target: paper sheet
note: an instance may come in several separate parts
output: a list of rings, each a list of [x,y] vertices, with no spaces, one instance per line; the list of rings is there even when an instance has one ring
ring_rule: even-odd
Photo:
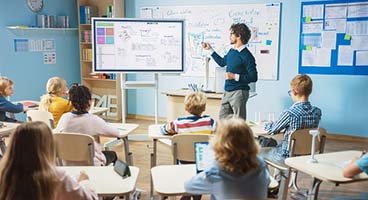
[[[352,66],[353,64],[353,55],[354,53],[352,48],[351,47],[351,46],[344,45],[340,45],[338,49],[338,61],[337,65],[342,66]]]
[[[361,35],[363,36],[354,35],[353,37],[352,35],[351,46],[354,50],[368,50],[368,35],[363,35],[365,36]]]
[[[349,3],[348,10],[348,16],[349,18],[360,17],[368,17],[368,4],[366,3],[362,2],[360,3]]]
[[[323,18],[323,14],[324,12],[323,8],[324,8],[323,4],[318,4],[320,5],[307,5],[303,6],[303,17],[311,17],[313,19],[319,19]]]
[[[325,20],[325,28],[323,29],[328,30],[333,30],[337,32],[338,33],[345,33],[346,31],[346,19],[331,19],[329,20]]]
[[[326,67],[330,67],[331,63],[331,49],[325,48],[314,48],[310,51],[303,50],[302,55],[302,66],[307,66]]]
[[[322,34],[322,43],[321,47],[323,48],[334,49],[336,48],[336,37],[337,39],[336,31],[323,31]]]
[[[350,21],[348,22],[347,23],[347,32],[345,33],[352,35],[368,35],[368,21]]]
[[[368,51],[357,51],[356,54],[356,65],[359,66],[368,66]]]
[[[301,33],[321,33],[323,29],[323,22],[321,21],[315,21],[317,22],[304,23],[303,26],[303,32]]]
[[[325,9],[325,17],[326,19],[333,18],[346,18],[347,14],[347,4],[326,4]]]
[[[339,168],[343,168],[349,164],[350,162],[351,164],[351,160],[345,160],[343,161],[342,161],[335,163],[335,167],[336,166]]]

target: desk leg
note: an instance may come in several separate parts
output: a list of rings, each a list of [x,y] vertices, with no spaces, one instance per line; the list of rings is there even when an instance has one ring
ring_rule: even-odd
[[[132,159],[130,154],[128,141],[128,137],[122,137],[124,138],[120,138],[123,140],[124,144],[124,148],[126,161],[128,164],[128,165],[132,165],[133,163],[132,164]]]
[[[0,138],[0,149],[3,157],[3,155],[4,155],[6,150],[6,146],[5,143],[4,138]]]
[[[151,168],[154,168],[152,167],[156,166],[157,162],[157,139],[153,139],[153,153],[151,153]],[[154,200],[153,189],[153,183],[152,176],[151,174],[150,181],[151,181],[150,188],[150,199],[153,200]]]
[[[291,169],[289,169],[285,171],[283,170],[279,171],[281,172],[281,179],[279,187],[278,198],[278,200],[285,200],[287,199],[288,191],[288,187],[290,179]]]
[[[308,196],[309,194],[308,199],[311,200],[317,200],[318,198],[319,187],[322,182],[322,181],[314,177],[313,176],[312,185],[311,187]]]

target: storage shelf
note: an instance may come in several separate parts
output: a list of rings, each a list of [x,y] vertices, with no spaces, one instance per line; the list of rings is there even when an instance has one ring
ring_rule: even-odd
[[[10,30],[28,31],[76,31],[79,29],[77,28],[41,28],[33,27],[17,26],[8,26],[7,28]]]

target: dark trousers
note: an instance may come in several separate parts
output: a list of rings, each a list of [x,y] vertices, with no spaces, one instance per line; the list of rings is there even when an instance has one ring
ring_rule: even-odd
[[[106,159],[106,166],[112,163],[115,164],[115,163],[117,159],[117,155],[115,151],[102,151],[102,152],[104,155]]]

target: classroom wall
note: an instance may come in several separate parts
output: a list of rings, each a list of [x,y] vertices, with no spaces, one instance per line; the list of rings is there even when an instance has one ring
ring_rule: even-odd
[[[0,8],[0,75],[10,77],[15,83],[15,91],[10,100],[25,100],[23,99],[39,100],[40,95],[44,94],[47,81],[49,77],[56,76],[60,76],[66,79],[68,83],[76,82],[80,82],[79,54],[78,37],[78,31],[10,31],[5,27],[15,25],[35,25],[36,18],[36,14],[29,9],[26,4],[26,0],[7,1],[1,0],[3,4]],[[14,39],[54,39],[56,43],[56,64],[47,65],[43,63],[43,52],[15,52],[14,47]],[[41,13],[48,15],[69,15],[70,27],[77,28],[77,4],[76,0],[44,0],[44,7]]]
[[[327,128],[328,132],[340,134],[368,137],[368,126],[365,126],[368,120],[368,108],[367,104],[368,100],[368,76],[334,75],[310,75],[314,82],[314,86],[310,101],[315,105],[321,108],[323,113],[321,126]],[[298,72],[298,53],[300,4],[302,0],[284,0],[280,1],[260,0],[228,0],[225,4],[267,3],[274,2],[282,2],[280,40],[279,77],[279,81],[263,81],[261,80],[257,82],[257,91],[258,95],[248,101],[248,119],[253,120],[255,111],[263,112],[265,116],[269,112],[274,112],[278,114],[293,103],[287,93],[289,89],[289,82]],[[168,0],[126,0],[126,9],[127,17],[139,17],[139,7],[150,6],[168,6],[205,5],[224,4],[223,0],[178,0],[174,1]],[[128,112],[133,114],[154,116],[154,90],[146,89],[139,90],[130,90],[128,93]],[[172,76],[161,76],[159,82],[159,92],[184,87],[190,82],[201,82],[203,78],[194,77]],[[159,101],[159,116],[165,117],[167,100],[166,96],[160,94]],[[138,80],[147,79],[152,79],[151,75],[130,75],[130,78]]]

